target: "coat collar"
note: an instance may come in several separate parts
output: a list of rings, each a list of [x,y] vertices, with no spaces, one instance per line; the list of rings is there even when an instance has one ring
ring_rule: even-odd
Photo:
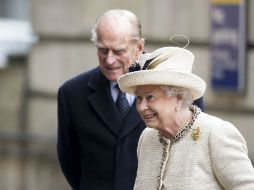
[[[110,91],[109,84],[109,82],[102,73],[99,68],[96,68],[94,74],[91,78],[87,85],[92,89],[95,91],[88,98],[93,108],[106,125],[107,128],[112,131],[115,135],[120,137],[120,138],[125,136],[135,128],[141,120],[141,119],[135,107],[135,101],[127,116],[125,121],[123,123],[121,120],[120,116],[112,98]]]

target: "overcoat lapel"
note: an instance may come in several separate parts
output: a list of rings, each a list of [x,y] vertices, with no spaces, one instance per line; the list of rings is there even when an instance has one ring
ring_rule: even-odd
[[[117,136],[118,136],[121,129],[121,119],[114,104],[113,100],[110,93],[107,80],[104,78],[100,72],[87,84],[95,90],[88,99],[91,103],[92,106],[99,116],[110,130]]]
[[[121,138],[125,136],[130,132],[136,127],[138,126],[138,125],[141,121],[141,116],[140,118],[139,114],[136,109],[136,101],[135,101],[132,106],[131,109],[128,114],[124,123],[123,124],[121,132],[120,137]]]

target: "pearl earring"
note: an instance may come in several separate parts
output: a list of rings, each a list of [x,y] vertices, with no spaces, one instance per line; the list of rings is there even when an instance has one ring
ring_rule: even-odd
[[[177,107],[176,106],[175,110],[178,111],[181,109]]]

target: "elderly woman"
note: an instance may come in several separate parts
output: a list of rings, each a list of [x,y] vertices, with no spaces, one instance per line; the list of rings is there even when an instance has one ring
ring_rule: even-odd
[[[175,189],[192,190],[215,190],[219,189],[238,190],[254,190],[254,170],[250,160],[247,154],[247,147],[244,139],[235,126],[228,122],[200,111],[198,107],[192,105],[193,100],[203,96],[206,86],[205,82],[199,77],[191,73],[194,57],[192,53],[186,49],[174,47],[166,47],[157,50],[150,54],[144,54],[139,58],[138,62],[129,69],[130,72],[117,79],[121,90],[128,93],[135,94],[137,98],[136,105],[138,111],[148,128],[144,130],[139,140],[138,148],[137,152],[138,156],[138,169],[134,190],[177,190]]]

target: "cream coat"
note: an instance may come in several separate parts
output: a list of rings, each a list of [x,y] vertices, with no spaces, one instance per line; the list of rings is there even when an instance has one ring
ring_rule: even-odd
[[[191,131],[177,143],[169,147],[169,154],[165,169],[163,169],[163,179],[164,190],[219,190],[223,189],[232,190],[254,190],[254,170],[250,160],[247,154],[247,147],[244,139],[237,129],[230,123],[204,113],[200,113],[197,118],[192,128],[196,128],[199,127],[201,132],[199,138],[195,142],[191,136]],[[138,154],[138,170],[134,190],[156,190],[158,186],[158,178],[160,171],[163,149],[163,145],[159,142],[158,131],[154,129],[147,128],[143,132],[140,138],[137,152]]]

